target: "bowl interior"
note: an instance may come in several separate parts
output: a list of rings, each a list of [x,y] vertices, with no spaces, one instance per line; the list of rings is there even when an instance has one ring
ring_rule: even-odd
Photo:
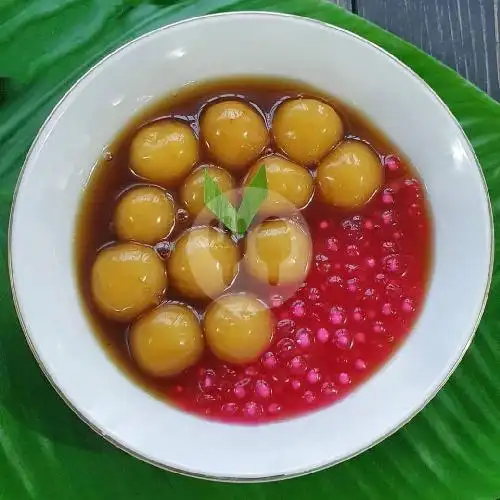
[[[150,33],[112,54],[81,79],[49,117],[30,151],[16,197],[11,229],[11,272],[19,313],[32,348],[50,380],[81,417],[122,448],[152,463],[203,477],[240,480],[270,479],[303,473],[351,457],[387,436],[410,418],[436,393],[460,360],[471,339],[483,307],[490,276],[492,231],[489,204],[485,185],[469,142],[445,106],[422,81],[395,59],[369,43],[347,32],[313,21],[287,16],[259,13],[221,15],[187,21]],[[232,75],[280,76],[304,81],[363,111],[410,159],[426,185],[434,219],[434,268],[424,309],[410,337],[388,364],[347,399],[319,412],[280,423],[251,427],[209,422],[181,412],[152,397],[135,384],[106,357],[83,314],[74,274],[73,251],[75,221],[80,199],[95,162],[105,147],[138,111],[148,103],[188,83],[206,79]],[[37,241],[37,253],[26,241]]]

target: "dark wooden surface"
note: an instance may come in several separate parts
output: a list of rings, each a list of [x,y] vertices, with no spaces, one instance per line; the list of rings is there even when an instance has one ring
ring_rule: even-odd
[[[416,45],[457,71],[500,102],[500,0],[332,0],[347,8]]]

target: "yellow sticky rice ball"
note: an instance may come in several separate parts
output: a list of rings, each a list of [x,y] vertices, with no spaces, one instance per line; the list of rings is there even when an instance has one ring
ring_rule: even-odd
[[[246,271],[262,282],[273,286],[293,284],[301,282],[306,278],[309,270],[312,254],[312,244],[310,236],[299,224],[293,221],[284,219],[272,219],[265,221],[249,231],[246,237],[245,246],[245,254],[243,260]]]
[[[152,123],[140,129],[131,144],[130,159],[133,171],[142,178],[167,187],[177,186],[186,176],[198,160],[198,141],[189,125],[175,120],[168,119]]]
[[[300,98],[286,101],[278,107],[273,122],[272,129],[276,143],[287,156],[294,161],[303,165],[315,165],[342,139],[344,132],[343,124],[341,118],[331,106],[321,101],[314,99]]]
[[[357,208],[368,202],[383,184],[383,168],[380,160],[376,153],[366,143],[355,140],[348,140],[341,144],[322,161],[317,171],[317,182],[322,199],[333,206],[345,209]]]
[[[268,143],[269,139],[269,134],[262,116],[251,106],[242,102],[232,100],[219,102],[209,106],[203,113],[201,119],[201,135],[205,142],[208,149],[218,163],[233,172],[239,172],[258,158]]]
[[[236,245],[228,235],[214,228],[202,226],[185,231],[175,243],[175,247],[168,260],[167,267],[171,284],[183,297],[194,299],[214,298],[224,291],[232,282],[238,270],[239,252]]]
[[[130,189],[120,198],[114,214],[114,224],[117,235],[122,240],[132,240],[143,243],[153,244],[168,236],[174,226],[176,210],[173,200],[166,192],[159,188],[151,186],[143,186]]]
[[[314,181],[309,171],[303,167],[280,156],[276,155],[271,155],[257,161],[250,170],[243,185],[248,186],[260,168],[264,167],[266,170],[268,192],[267,197],[260,207],[259,212],[263,215],[272,216],[285,215],[296,209],[300,210],[306,206],[311,199],[314,187]]]
[[[91,274],[91,289],[94,300],[100,311],[109,318],[118,321],[128,322],[147,309],[160,303],[167,288],[168,284],[166,272],[163,263],[152,248],[134,243],[124,243],[111,246],[100,251],[94,263]]]
[[[266,305],[252,295],[245,293],[222,296],[212,303],[205,314],[204,323],[204,329],[207,343],[215,355],[222,360],[237,364],[249,363],[259,357],[270,345],[273,333],[273,325],[272,316]]]
[[[192,217],[197,217],[203,214],[203,212],[208,210],[205,205],[204,200],[204,190],[205,172],[207,172],[208,176],[216,183],[222,193],[227,193],[228,198],[234,203],[234,197],[235,181],[229,172],[215,165],[205,165],[196,169],[187,177],[182,186],[180,192],[180,199]],[[211,212],[206,214],[209,216]]]
[[[187,306],[173,303],[167,303],[151,311],[137,320],[131,328],[129,340],[132,356],[142,370],[151,376],[164,377],[176,375],[197,362],[202,354],[204,347],[202,331],[197,317]]]

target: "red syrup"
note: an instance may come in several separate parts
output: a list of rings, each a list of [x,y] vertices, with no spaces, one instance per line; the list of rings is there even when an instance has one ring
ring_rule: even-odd
[[[410,331],[418,316],[424,301],[431,260],[431,220],[421,183],[406,171],[397,157],[389,156],[384,159],[386,178],[385,185],[369,204],[358,211],[341,213],[314,201],[304,213],[313,241],[314,255],[307,281],[282,304],[278,296],[271,299],[276,325],[272,345],[256,362],[245,366],[233,366],[216,359],[208,349],[200,362],[175,379],[164,390],[169,400],[186,411],[219,421],[251,424],[273,421],[303,414],[334,403],[349,394],[386,363]]]

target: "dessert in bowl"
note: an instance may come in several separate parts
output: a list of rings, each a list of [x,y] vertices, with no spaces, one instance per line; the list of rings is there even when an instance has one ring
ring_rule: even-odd
[[[203,477],[233,480],[259,480],[293,476],[333,464],[359,453],[393,432],[425,405],[447,379],[470,343],[484,306],[491,272],[491,215],[484,181],[470,144],[448,109],[418,77],[388,54],[350,33],[313,21],[275,14],[243,13],[200,18],[169,26],[139,38],[106,58],[82,78],[55,109],[33,144],[18,187],[11,227],[11,272],[19,313],[32,348],[51,381],[71,407],[94,428],[128,452],[159,466]],[[38,254],[27,256],[26,234],[36,238]],[[208,185],[216,190],[224,208],[206,195]],[[256,39],[255,28],[270,34]],[[238,48],[226,42],[237,35]]]

